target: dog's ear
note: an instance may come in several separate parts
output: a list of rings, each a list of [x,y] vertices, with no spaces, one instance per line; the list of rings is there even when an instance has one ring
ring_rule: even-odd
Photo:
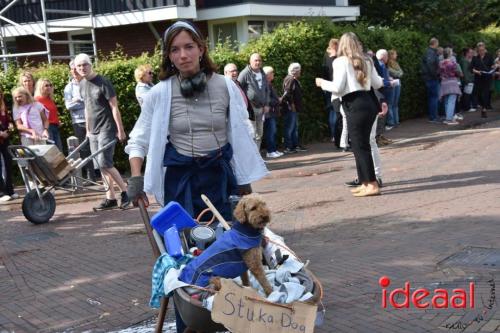
[[[243,198],[242,198],[237,205],[234,210],[233,214],[236,220],[243,224],[247,222],[247,219],[245,211],[245,202],[247,201]]]

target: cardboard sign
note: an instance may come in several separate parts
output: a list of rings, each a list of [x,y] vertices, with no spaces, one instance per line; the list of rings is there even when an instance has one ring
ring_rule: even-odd
[[[254,289],[237,285],[233,280],[221,279],[222,287],[220,291],[215,295],[211,316],[214,321],[222,324],[233,333],[312,333],[314,330],[314,324],[317,310],[317,306],[301,302],[294,302],[290,304],[279,304],[269,303],[257,293]]]

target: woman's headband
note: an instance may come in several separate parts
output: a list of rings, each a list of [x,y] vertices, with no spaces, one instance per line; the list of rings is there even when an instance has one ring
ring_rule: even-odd
[[[202,39],[198,31],[189,23],[185,21],[177,21],[168,28],[165,32],[163,38],[163,42],[166,42],[167,35],[175,29],[182,28],[184,28],[190,31],[200,39]]]

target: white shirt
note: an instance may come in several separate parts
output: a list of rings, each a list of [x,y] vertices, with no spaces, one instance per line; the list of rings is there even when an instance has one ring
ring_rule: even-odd
[[[335,59],[332,65],[333,67],[333,81],[323,80],[320,87],[324,90],[332,92],[332,98],[336,95],[340,97],[352,92],[362,90],[369,91],[371,88],[378,89],[383,86],[383,80],[378,74],[373,64],[370,60],[366,60],[368,68],[366,84],[362,85],[357,81],[354,69],[348,58],[346,56],[342,56]]]
[[[136,157],[143,158],[147,155],[144,179],[144,192],[153,194],[160,205],[164,204],[164,179],[166,169],[163,165],[163,161],[167,140],[170,117],[170,113],[172,86],[172,78],[157,83],[144,98],[141,113],[131,133],[125,152],[129,155],[129,159]],[[229,120],[227,124],[227,135],[233,149],[233,157],[230,162],[238,184],[248,184],[256,181],[264,177],[269,173],[247,128],[248,116],[243,98],[236,84],[230,78],[225,78],[230,99],[229,104]]]
[[[262,89],[263,79],[262,73],[260,71],[258,72],[253,72],[253,76],[254,75],[258,85],[259,89]]]

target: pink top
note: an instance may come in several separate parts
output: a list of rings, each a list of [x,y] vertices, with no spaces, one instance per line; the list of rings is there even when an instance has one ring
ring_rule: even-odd
[[[44,126],[41,115],[40,116],[41,112],[45,112],[46,117],[48,117],[48,111],[44,108],[42,104],[36,102],[31,104],[27,104],[19,107],[15,107],[13,111],[14,121],[21,119],[22,124],[30,129],[34,129],[38,136],[42,136],[44,130]],[[31,137],[31,134],[26,132],[22,132],[21,135],[27,137]]]

